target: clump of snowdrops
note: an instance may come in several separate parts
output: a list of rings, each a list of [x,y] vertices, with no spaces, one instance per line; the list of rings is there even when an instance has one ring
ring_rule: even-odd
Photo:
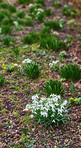
[[[32,102],[31,104],[27,104],[25,109],[22,111],[28,111],[30,110],[32,114],[31,113],[30,117],[38,121],[38,123],[43,124],[46,126],[49,125],[53,125],[57,126],[61,123],[65,123],[64,122],[68,117],[69,115],[66,114],[67,110],[66,107],[67,109],[67,100],[63,101],[62,100],[60,96],[59,95],[51,94],[48,98],[44,97],[40,98],[39,97],[36,93],[36,95],[32,96]]]

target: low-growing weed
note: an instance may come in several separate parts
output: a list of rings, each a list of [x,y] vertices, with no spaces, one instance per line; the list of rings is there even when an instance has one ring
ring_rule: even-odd
[[[77,98],[75,98],[71,97],[70,99],[69,97],[69,104],[81,104],[81,97]]]
[[[20,18],[24,18],[25,14],[25,12],[23,11],[21,11],[17,13],[17,16]]]
[[[56,8],[60,7],[61,6],[61,2],[60,1],[56,1],[51,4]]]
[[[4,39],[3,37],[3,43],[4,45],[9,46],[10,44],[13,40],[11,36],[7,35]]]

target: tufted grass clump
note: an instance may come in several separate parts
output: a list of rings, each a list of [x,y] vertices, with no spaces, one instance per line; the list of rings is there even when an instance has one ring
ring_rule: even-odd
[[[45,5],[45,0],[36,0],[37,5],[38,4]]]
[[[10,44],[13,40],[11,36],[7,35],[4,39],[3,37],[3,45],[10,46]]]
[[[38,41],[39,37],[39,35],[37,34],[33,31],[29,33],[28,36],[23,37],[22,42],[26,44],[32,44]]]
[[[12,26],[8,26],[4,25],[2,27],[2,32],[0,33],[4,34],[8,34],[11,33],[12,29]]]
[[[40,47],[43,48],[47,49],[48,50],[52,49],[56,51],[59,49],[63,49],[67,46],[66,45],[63,40],[57,40],[55,35],[51,35],[49,36],[48,36],[45,38],[40,39],[39,44],[40,42]]]
[[[1,75],[0,73],[0,86],[3,86],[5,82],[4,76],[3,72]]]
[[[0,20],[1,22],[4,18],[5,16],[1,11],[0,13]]]
[[[16,11],[16,6],[12,5],[14,6],[10,5],[9,4],[8,8],[11,13],[15,13]]]
[[[11,14],[11,13],[5,10],[0,11],[3,13],[1,14],[5,14],[3,15],[9,18],[10,18]]]
[[[0,0],[0,3],[4,2],[2,1],[4,0]]]
[[[33,26],[34,25],[34,21],[33,23],[32,19],[26,19],[25,21],[25,25],[27,25],[30,26],[28,25]]]
[[[61,95],[63,92],[64,91],[63,86],[60,81],[54,80],[50,80],[46,82],[45,83],[44,88],[44,92],[46,92],[49,97],[51,94]]]
[[[81,69],[78,65],[74,64],[69,64],[65,65],[65,66],[60,68],[59,73],[59,74],[61,77],[66,79],[66,80],[70,79],[69,80],[73,81],[73,82],[81,79]]]
[[[10,17],[11,18],[6,18],[2,20],[2,25],[12,25],[14,20],[14,19]]]
[[[61,2],[60,1],[56,1],[51,4],[56,8],[60,7],[61,6]]]
[[[18,0],[18,3],[21,4],[26,4],[27,5],[29,3],[33,3],[35,1],[33,0]]]
[[[52,29],[56,30],[60,29],[60,25],[58,20],[55,19],[54,21],[47,21],[43,24],[46,26],[50,27],[50,29]]]
[[[17,17],[22,18],[24,18],[25,14],[25,12],[23,11],[21,11],[17,13]]]
[[[40,73],[38,64],[35,62],[29,62],[31,63],[26,63],[25,67],[24,71],[25,69],[26,75],[26,76],[32,78],[33,79],[34,78],[38,78]]]
[[[4,9],[8,9],[8,7],[9,5],[5,3],[1,3],[0,6],[0,7]]]
[[[41,29],[40,34],[41,38],[47,37],[50,33],[50,28],[49,27],[45,27]]]

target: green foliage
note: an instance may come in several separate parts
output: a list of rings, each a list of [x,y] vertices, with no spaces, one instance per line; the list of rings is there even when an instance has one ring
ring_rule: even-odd
[[[5,67],[7,68],[5,70],[9,72],[12,72],[14,70],[14,66],[15,65],[11,64]]]
[[[17,13],[17,16],[20,18],[24,18],[25,14],[25,11],[21,11]]]
[[[76,12],[74,8],[69,9],[68,5],[65,4],[62,10],[63,14],[67,16],[76,16]]]
[[[52,93],[53,94],[59,95],[62,94],[64,90],[63,87],[63,86],[60,81],[54,80],[50,80],[46,82],[44,86],[44,90],[47,94],[49,97]]]
[[[2,25],[12,25],[14,20],[14,19],[10,17],[11,18],[6,18],[2,20]]]
[[[8,17],[12,16],[11,15],[10,12],[9,12],[5,10],[0,11],[3,12],[1,13]]]
[[[35,62],[30,62],[32,63],[27,63],[25,66],[25,70],[27,77],[34,78],[38,78],[40,73],[39,71],[39,67],[37,63]]]
[[[13,48],[12,50],[16,58],[18,58],[20,52],[19,48]]]
[[[4,34],[8,34],[11,33],[12,29],[12,26],[8,26],[4,25],[3,27],[2,25],[2,32],[0,33]]]
[[[36,3],[39,4],[44,5],[45,4],[45,0],[36,0]]]
[[[7,46],[11,45],[10,44],[10,42],[14,41],[13,40],[11,36],[7,35],[4,39],[3,37],[3,44]]]
[[[4,9],[8,9],[8,7],[8,6],[10,6],[5,3],[1,3],[0,7]]]
[[[19,19],[17,20],[19,25],[23,25],[24,27],[25,23],[25,20],[23,19]]]
[[[75,87],[72,81],[70,84],[70,86],[72,94],[73,97],[75,93]]]
[[[34,24],[32,20],[33,19],[26,19],[25,22],[26,26],[27,25],[33,26]]]
[[[71,97],[70,99],[69,97],[69,104],[81,104],[81,97],[77,98],[75,98]]]
[[[2,0],[0,0],[0,3],[4,1]]]
[[[23,37],[22,42],[26,44],[33,44],[33,43],[38,41],[39,37],[39,35],[32,31],[33,32],[30,32],[28,36]]]
[[[81,79],[81,69],[78,65],[74,64],[75,65],[71,64],[69,64],[65,65],[65,66],[60,68],[59,75],[62,77],[70,80],[73,81],[73,82]]]
[[[55,19],[54,21],[47,21],[43,24],[46,26],[50,27],[50,29],[58,30],[60,27],[59,21]]]
[[[25,4],[28,5],[26,4],[31,3],[35,1],[33,0],[18,0],[18,3],[21,4]]]
[[[50,28],[49,27],[45,27],[41,29],[40,34],[41,38],[47,37],[50,33]]]
[[[17,12],[16,11],[16,6],[12,5],[14,6],[10,5],[9,4],[8,8],[11,13]]]
[[[48,50],[52,49],[56,51],[59,49],[63,49],[67,46],[66,45],[63,40],[57,40],[55,36],[56,35],[51,35],[46,38],[44,38],[40,39],[39,44],[40,42],[40,47],[42,48],[46,48]]]
[[[56,1],[51,4],[56,8],[60,7],[61,6],[61,2],[60,1]]]
[[[4,76],[3,72],[1,75],[0,73],[0,86],[3,86],[5,82]]]
[[[1,11],[0,14],[0,20],[1,22],[4,18],[5,17],[3,13]]]

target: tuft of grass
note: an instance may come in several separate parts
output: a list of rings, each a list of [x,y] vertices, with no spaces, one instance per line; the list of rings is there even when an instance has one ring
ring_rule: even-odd
[[[50,80],[46,82],[45,83],[44,88],[44,92],[46,92],[49,97],[51,94],[61,95],[63,92],[64,91],[63,86],[60,81],[54,80]]]
[[[38,64],[35,62],[30,62],[32,63],[27,63],[25,66],[25,70],[27,77],[34,78],[38,78],[40,73]]]
[[[60,29],[60,25],[58,20],[55,19],[54,21],[47,21],[43,24],[46,26],[50,27],[50,29],[52,29],[56,30]]]
[[[67,79],[68,81],[68,79],[74,82],[75,81],[80,80],[81,78],[81,69],[78,65],[74,64],[69,64],[65,65],[65,66],[60,68],[59,73],[60,76]]]
[[[51,35],[46,38],[44,38],[40,39],[39,44],[40,42],[40,47],[42,48],[46,48],[48,50],[52,49],[56,51],[59,49],[63,49],[67,46],[66,45],[63,40],[57,40],[55,35]]]
[[[25,14],[25,12],[23,11],[21,11],[17,13],[17,16],[20,18],[24,18]]]
[[[8,8],[11,13],[15,13],[16,11],[16,6],[12,5],[14,6],[9,5]]]
[[[3,86],[5,82],[4,76],[3,72],[1,75],[0,73],[0,86]]]
[[[25,24],[29,26],[29,25],[32,26],[35,24],[33,23],[32,19],[26,19],[25,22]]]
[[[12,26],[8,26],[4,25],[3,27],[2,25],[2,32],[0,33],[4,34],[8,34],[11,33],[12,29]]]
[[[4,39],[3,37],[3,45],[9,46],[10,44],[11,41],[12,43],[12,39],[13,40],[11,36],[7,35]]]
[[[33,32],[30,32],[28,36],[23,37],[22,42],[26,44],[32,44],[38,41],[39,37],[39,35],[32,31]]]

